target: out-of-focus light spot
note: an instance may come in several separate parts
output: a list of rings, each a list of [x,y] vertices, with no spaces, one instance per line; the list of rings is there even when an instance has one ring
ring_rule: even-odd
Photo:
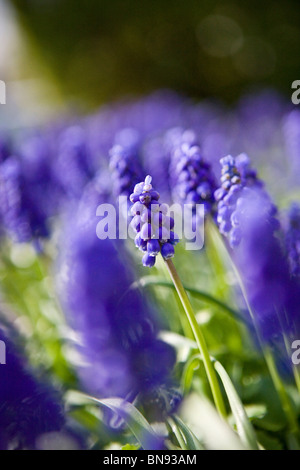
[[[13,10],[9,3],[4,1],[5,0],[0,0],[0,70],[1,78],[7,80],[8,77],[15,72],[16,67],[17,63],[16,56],[18,56],[18,52],[20,45],[20,39],[18,30],[16,24]]]
[[[33,336],[33,330],[32,325],[30,321],[26,316],[23,315],[19,317],[14,321],[14,326],[16,327],[17,331],[19,331],[22,336],[28,339]]]
[[[275,69],[276,57],[274,49],[271,45],[257,37],[246,37],[242,47],[234,56],[233,61],[236,71],[242,76],[251,79],[257,79],[266,77],[272,74]]]
[[[209,15],[200,24],[197,30],[197,34],[198,40],[201,46],[206,53],[212,56],[221,58],[229,56],[239,50],[243,43],[243,34],[241,29],[235,21],[229,17],[218,15]]]
[[[12,246],[10,255],[12,263],[17,267],[20,268],[29,268],[34,262],[36,258],[36,253],[33,247],[29,244],[17,244]]]
[[[202,310],[198,312],[197,311],[196,318],[197,318],[197,322],[202,325],[209,323],[210,319],[211,321],[212,316],[211,312],[210,312],[206,310]]]
[[[80,448],[78,442],[71,436],[65,433],[59,432],[51,432],[40,435],[37,439],[36,444],[37,450],[77,450]]]

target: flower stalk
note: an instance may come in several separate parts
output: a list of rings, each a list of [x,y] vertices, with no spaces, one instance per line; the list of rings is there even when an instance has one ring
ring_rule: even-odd
[[[226,418],[226,411],[218,380],[210,357],[204,337],[196,319],[192,306],[171,258],[164,261],[175,287],[192,329],[199,351],[203,359],[205,369],[215,404],[218,411],[221,416]]]

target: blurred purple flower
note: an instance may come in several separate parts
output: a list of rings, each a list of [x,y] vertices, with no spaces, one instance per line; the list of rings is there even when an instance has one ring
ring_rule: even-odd
[[[5,353],[6,359],[6,363],[0,366],[0,448],[3,450],[8,448],[27,449],[35,449],[36,440],[41,434],[53,431],[60,431],[64,425],[63,407],[57,392],[49,385],[36,379],[25,364],[12,342],[7,336],[1,328],[0,331],[0,341],[4,342],[6,348]]]
[[[36,135],[25,139],[15,150],[17,156],[11,156],[4,161],[0,166],[0,212],[3,225],[6,230],[12,237],[15,241],[24,242],[41,237],[48,237],[50,233],[50,218],[58,212],[59,200],[60,194],[54,179],[52,171],[50,147],[47,136]]]
[[[110,169],[112,172],[113,186],[113,190],[115,197],[122,195],[126,195],[128,197],[131,193],[135,185],[141,178],[143,172],[140,161],[139,150],[140,138],[139,134],[135,129],[127,128],[119,132],[115,137],[115,143],[110,152]]]
[[[298,203],[293,203],[290,207],[287,216],[287,221],[285,229],[285,241],[290,270],[291,275],[300,278],[300,207]]]
[[[290,163],[290,180],[295,184],[299,185],[300,171],[300,111],[294,110],[286,115],[284,119],[283,125],[283,129],[285,140],[285,148],[287,155],[288,162]]]
[[[150,390],[169,379],[175,359],[173,348],[157,339],[153,310],[137,289],[131,289],[134,279],[130,261],[121,240],[98,239],[96,233],[97,220],[95,216],[97,206],[103,202],[103,195],[92,182],[88,185],[77,209],[66,218],[66,225],[63,235],[63,244],[60,263],[60,287],[61,295],[70,324],[80,337],[79,347],[84,363],[78,366],[78,372],[84,388],[98,397],[118,396],[130,399],[143,390]]]
[[[256,171],[251,167],[249,157],[245,154],[240,154],[235,158],[230,155],[222,158],[220,161],[222,167],[221,186],[215,192],[215,198],[218,203],[217,220],[220,232],[228,238],[231,246],[234,247],[239,245],[243,235],[245,222],[245,218],[251,217],[252,213],[248,214],[249,207],[247,202],[251,193],[255,201],[258,192],[260,198],[264,198],[264,203],[260,210],[267,211],[268,218],[276,213],[276,207],[272,205],[269,196],[264,190],[262,181],[258,179]],[[276,226],[276,220],[270,217],[270,224],[272,221]]]
[[[212,213],[213,207],[215,201],[214,196],[214,192],[216,188],[216,183],[215,178],[211,170],[211,166],[203,157],[194,132],[190,130],[184,131],[179,129],[171,135],[169,135],[171,148],[170,178],[172,182],[172,190],[174,199],[184,204],[188,203],[194,205],[196,210],[196,204],[204,204],[205,214]],[[196,211],[194,216],[197,216]]]
[[[11,141],[8,136],[3,133],[1,133],[0,136],[0,164],[5,160],[12,154]]]
[[[72,125],[63,130],[57,138],[57,155],[53,163],[53,172],[58,183],[68,198],[72,198],[79,199],[85,186],[88,182],[94,176],[95,172],[93,160],[88,143],[86,133],[86,129],[79,124],[77,125]]]
[[[290,277],[288,261],[275,230],[276,228],[272,221],[273,217],[269,215],[268,204],[264,196],[259,191],[253,198],[253,191],[244,200],[244,210],[247,215],[243,220],[243,236],[239,246],[234,251],[233,256],[245,286],[248,299],[260,332],[264,340],[271,341],[282,340],[283,333],[292,337],[298,337],[300,324],[298,312],[300,301],[300,284]]]

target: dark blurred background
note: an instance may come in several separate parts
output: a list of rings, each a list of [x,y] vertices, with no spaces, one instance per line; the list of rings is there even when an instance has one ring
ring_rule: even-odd
[[[78,1],[74,0],[12,0],[17,12],[17,21],[26,33],[24,39],[26,45],[51,74],[64,97],[79,101],[91,109],[104,102],[129,94],[139,95],[157,88],[171,88],[197,99],[212,96],[229,103],[234,102],[241,94],[253,88],[271,86],[290,97],[292,80],[300,79],[299,61],[300,43],[300,10],[298,1],[251,0],[251,2],[194,0],[142,0],[138,1],[118,0],[103,1],[99,0]],[[30,69],[32,59],[30,55],[24,66]]]

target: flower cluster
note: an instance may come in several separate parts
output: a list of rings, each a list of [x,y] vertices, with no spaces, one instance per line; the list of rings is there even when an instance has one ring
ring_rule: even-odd
[[[58,184],[67,198],[73,198],[78,199],[81,195],[84,187],[93,176],[94,175],[94,171],[91,153],[88,144],[86,136],[86,131],[83,126],[77,125],[67,127],[58,134],[55,144],[57,155],[54,162],[53,171]]]
[[[36,439],[43,433],[54,431],[59,431],[63,428],[65,419],[64,419],[62,403],[57,393],[52,387],[47,384],[37,380],[24,363],[24,361],[18,353],[14,344],[8,337],[0,327],[0,341],[3,341],[6,347],[6,364],[0,366],[0,449],[3,450],[10,448],[27,448],[32,449],[36,448]]]
[[[294,276],[300,277],[300,207],[297,203],[293,203],[290,208],[288,212],[288,225],[286,229],[285,239],[287,252],[290,268],[291,275]]]
[[[139,136],[137,132],[133,129],[125,129],[118,134],[115,139],[116,142],[110,151],[110,168],[112,172],[113,184],[114,192],[116,196],[123,195],[129,196],[136,183],[140,180],[142,172],[139,160],[138,148]]]
[[[131,222],[131,226],[137,234],[135,240],[135,246],[145,253],[142,259],[143,265],[149,267],[153,267],[156,261],[156,257],[160,252],[164,259],[168,259],[174,257],[174,246],[179,241],[177,236],[172,229],[174,228],[174,219],[168,216],[168,206],[158,202],[160,196],[158,192],[153,189],[151,183],[152,179],[149,175],[145,178],[145,182],[138,183],[134,188],[134,192],[130,196],[130,201],[134,204],[131,208],[131,212],[134,217]]]
[[[156,329],[155,309],[150,306],[139,290],[131,288],[135,280],[129,257],[121,240],[115,241],[110,239],[98,240],[95,229],[97,223],[96,208],[103,201],[103,197],[92,182],[83,194],[77,211],[71,210],[70,217],[66,216],[66,222],[63,232],[63,245],[59,266],[60,295],[70,324],[80,338],[78,349],[84,360],[76,367],[84,389],[100,397],[118,396],[132,400],[139,392],[152,389],[166,382],[170,376],[175,359],[173,348],[157,338]]]
[[[287,152],[289,159],[288,163],[290,166],[289,184],[293,184],[298,185],[299,181],[300,173],[300,113],[298,109],[296,109],[291,112],[285,116],[283,126],[283,132],[285,140],[285,151]]]
[[[274,226],[275,217],[267,217],[269,209],[269,204],[263,194],[259,192],[253,197],[251,193],[249,198],[245,198],[244,209],[246,216],[243,221],[244,234],[239,246],[234,249],[233,256],[235,263],[238,268],[255,321],[264,340],[271,342],[282,341],[282,333],[296,337],[299,332],[300,325],[298,312],[300,300],[300,287],[297,279],[290,276],[288,260]]]
[[[194,132],[190,131],[173,132],[173,148],[171,152],[170,175],[173,182],[173,195],[175,200],[179,200],[182,203],[188,203],[192,204],[196,207],[197,204],[203,204],[206,214],[211,213],[214,205],[214,192],[216,188],[215,178],[211,169],[211,165],[203,157],[199,146],[196,142],[196,136]]]
[[[48,140],[44,137],[36,135],[26,138],[20,146],[16,148],[16,156],[8,156],[0,166],[0,213],[3,225],[10,236],[15,240],[21,242],[27,242],[34,239],[42,237],[48,237],[50,233],[50,218],[58,213],[58,203],[60,196],[60,192],[55,180],[52,170],[50,147]]]
[[[290,278],[287,258],[281,246],[280,238],[275,235],[280,229],[280,224],[276,217],[277,213],[277,208],[272,202],[262,183],[257,177],[256,172],[251,168],[249,159],[244,153],[235,158],[228,156],[221,159],[222,170],[221,187],[216,191],[215,195],[218,202],[218,221],[220,232],[229,238],[230,244],[234,249],[232,255],[240,274],[256,325],[259,329],[261,337],[268,342],[272,342],[281,337],[281,333],[293,334],[300,329],[297,310],[300,299],[300,289],[296,282]]]
[[[263,189],[263,184],[258,178],[255,170],[251,168],[248,156],[244,154],[240,154],[235,158],[230,155],[223,158],[220,161],[222,167],[221,186],[215,192],[215,198],[218,203],[217,220],[220,232],[228,238],[231,246],[235,247],[240,244],[246,222],[249,217],[249,198],[254,202],[251,205],[251,213],[257,209],[254,203],[259,192],[259,198],[264,197],[265,201],[263,207],[266,215],[269,219],[270,224],[277,228],[277,220],[273,217],[276,213],[276,208],[271,202],[267,194]]]

